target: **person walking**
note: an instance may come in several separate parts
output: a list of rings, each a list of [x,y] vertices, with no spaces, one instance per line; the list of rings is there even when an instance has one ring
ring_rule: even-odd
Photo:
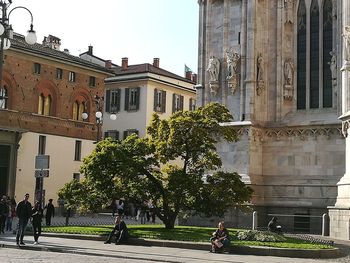
[[[52,203],[53,199],[49,199],[49,203],[45,206],[46,212],[45,218],[46,220],[46,226],[50,226],[51,224],[51,218],[54,217],[55,213],[55,209],[53,204]]]
[[[16,243],[18,246],[26,244],[23,241],[24,235],[28,222],[31,217],[32,213],[32,206],[30,202],[28,201],[29,199],[29,194],[27,193],[22,201],[19,202],[16,209],[16,213],[18,218],[19,219],[17,232],[16,237]]]
[[[16,216],[16,201],[14,199],[10,199],[8,202],[9,207],[9,211],[8,216],[6,220],[6,231],[12,231],[13,218]]]
[[[110,233],[107,240],[103,243],[108,244],[110,244],[113,236],[115,235],[116,241],[115,239],[115,244],[117,245],[122,243],[128,239],[128,230],[125,222],[122,220],[120,215],[117,215],[115,219],[115,226],[114,228]]]
[[[4,234],[5,229],[5,225],[6,219],[8,215],[9,211],[9,208],[7,202],[7,198],[8,197],[4,196],[1,198],[0,205],[0,233],[2,233]]]
[[[41,235],[41,231],[43,214],[43,210],[41,206],[39,201],[37,201],[36,200],[35,205],[32,210],[32,221],[34,237],[34,245],[40,244],[38,242],[38,240],[39,236]]]

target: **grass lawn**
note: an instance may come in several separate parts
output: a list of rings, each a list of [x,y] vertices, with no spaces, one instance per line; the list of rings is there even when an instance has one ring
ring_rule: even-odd
[[[200,227],[178,226],[173,229],[165,229],[163,225],[130,225],[128,226],[130,237],[165,240],[200,242],[209,242],[210,235],[216,228]],[[293,238],[286,237],[281,241],[276,242],[260,241],[253,241],[239,240],[237,237],[237,233],[244,230],[234,229],[229,229],[231,240],[231,244],[243,246],[265,246],[283,248],[314,249],[327,249],[334,248],[331,245],[315,244],[305,241]],[[43,232],[58,233],[78,234],[101,235],[109,233],[113,227],[111,226],[104,226],[75,226],[43,227]]]

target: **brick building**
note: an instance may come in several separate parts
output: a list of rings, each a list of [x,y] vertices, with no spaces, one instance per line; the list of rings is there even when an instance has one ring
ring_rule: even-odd
[[[50,35],[44,38],[43,43],[31,46],[26,43],[23,36],[15,35],[10,48],[4,52],[3,86],[0,90],[0,194],[6,194],[20,200],[26,192],[30,193],[32,199],[36,193],[38,199],[41,191],[45,200],[50,198],[57,199],[57,190],[73,178],[79,178],[79,169],[83,157],[91,152],[94,147],[93,141],[96,137],[95,108],[94,99],[96,95],[103,96],[104,90],[104,78],[114,75],[105,67],[92,63],[69,54],[68,50],[60,51],[60,39]],[[49,176],[43,179],[35,176],[35,161],[37,155],[48,155],[50,160],[49,165]],[[84,122],[81,116],[83,112],[87,112],[89,117]]]

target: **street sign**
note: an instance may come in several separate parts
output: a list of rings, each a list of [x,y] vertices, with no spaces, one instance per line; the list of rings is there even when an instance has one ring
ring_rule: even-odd
[[[48,155],[37,155],[35,158],[35,169],[49,169],[50,156]]]
[[[45,170],[41,169],[42,170],[35,170],[35,178],[38,178],[49,177],[49,170]]]

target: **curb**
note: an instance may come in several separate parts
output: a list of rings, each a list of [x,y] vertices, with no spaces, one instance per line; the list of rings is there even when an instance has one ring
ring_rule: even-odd
[[[319,250],[303,249],[279,248],[251,246],[232,246],[228,253],[247,255],[268,256],[285,257],[294,258],[337,258],[343,256],[339,248]],[[127,245],[146,246],[168,247],[209,251],[210,246],[209,243],[202,243],[179,241],[169,241],[149,239],[133,238],[129,238]],[[50,233],[42,233],[42,236],[61,238],[86,240],[101,241],[101,242],[106,240],[106,236],[100,235],[80,235],[72,234]],[[66,248],[64,249],[55,247],[29,246],[24,246],[18,247],[22,249],[40,251],[44,251],[70,253],[77,253],[83,255],[99,255],[98,253],[70,251]],[[0,244],[0,247],[11,248],[19,248],[14,244]]]

